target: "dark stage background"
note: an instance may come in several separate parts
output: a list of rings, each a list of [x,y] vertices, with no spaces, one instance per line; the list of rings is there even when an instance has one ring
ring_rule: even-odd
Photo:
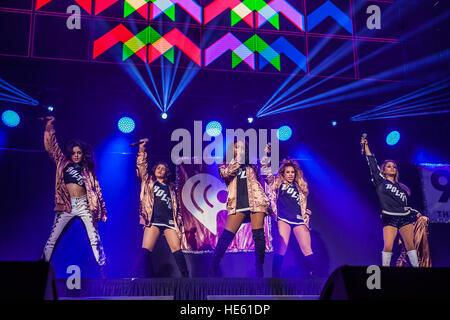
[[[323,276],[342,265],[367,265],[379,263],[383,244],[379,207],[366,162],[361,156],[359,141],[362,133],[366,132],[372,150],[380,161],[390,157],[398,162],[401,181],[412,189],[412,207],[423,210],[423,200],[417,163],[450,163],[449,129],[449,113],[356,122],[350,121],[350,117],[449,76],[448,54],[437,57],[435,63],[419,68],[412,62],[448,49],[448,19],[401,42],[400,56],[383,55],[381,60],[359,67],[371,74],[384,67],[383,60],[404,68],[393,82],[319,77],[311,79],[307,86],[328,79],[297,98],[296,102],[357,82],[367,81],[366,92],[358,97],[349,95],[362,89],[342,92],[342,100],[334,102],[318,101],[308,108],[256,118],[252,125],[247,122],[285,81],[288,76],[253,72],[235,72],[204,69],[197,73],[168,111],[168,120],[161,119],[161,112],[130,76],[129,63],[118,64],[69,61],[0,55],[0,77],[45,105],[54,105],[55,126],[60,145],[75,137],[89,142],[94,148],[97,164],[97,172],[109,214],[107,223],[100,225],[100,233],[110,265],[108,272],[110,277],[130,277],[142,241],[142,229],[138,223],[139,184],[135,171],[136,150],[128,144],[143,137],[149,137],[148,149],[151,163],[161,160],[170,162],[170,152],[175,143],[170,141],[171,132],[179,127],[193,131],[194,120],[203,120],[203,128],[209,121],[216,120],[225,128],[275,129],[288,124],[293,132],[291,139],[280,143],[280,156],[299,159],[310,187],[308,206],[313,213],[311,220],[313,251],[318,255]],[[0,112],[13,108],[21,115],[21,124],[13,129],[0,125],[0,167],[1,187],[0,260],[35,260],[39,258],[53,222],[55,167],[43,147],[44,124],[35,118],[48,114],[44,108],[1,101]],[[62,239],[55,253],[53,263],[58,277],[64,277],[67,266],[75,264],[81,266],[84,277],[97,276],[94,259],[80,221],[76,221]],[[397,6],[400,34],[406,34],[425,24],[446,10],[445,6],[435,8],[426,1],[409,1]],[[431,252],[434,266],[450,266],[450,224],[430,224]],[[253,253],[226,254],[221,266],[223,276],[245,277],[253,274],[253,261]],[[179,275],[165,239],[161,237],[155,250],[158,277]],[[297,277],[305,275],[302,256],[293,234],[282,271],[285,277]],[[210,254],[189,254],[188,261],[193,276],[205,276]],[[130,116],[136,121],[136,130],[129,134],[122,134],[117,128],[117,120],[124,116]],[[399,143],[393,146],[386,145],[385,136],[394,129],[402,133]],[[267,276],[271,271],[272,253],[268,253],[265,265]],[[136,65],[137,71],[147,74],[145,66]],[[323,54],[325,59],[333,59],[331,51]],[[160,68],[151,66],[155,75],[160,75]],[[6,52],[8,41],[0,44]],[[331,126],[331,121],[337,121],[338,126]],[[295,82],[304,79],[297,75]],[[191,69],[178,69],[181,73]]]

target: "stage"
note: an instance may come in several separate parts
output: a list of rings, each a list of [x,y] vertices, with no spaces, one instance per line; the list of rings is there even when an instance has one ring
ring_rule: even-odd
[[[80,289],[68,289],[65,279],[57,279],[56,282],[58,299],[63,300],[318,300],[321,290],[326,280],[325,278],[302,279],[276,279],[272,278],[256,279],[234,278],[163,278],[141,279],[124,278],[122,279],[82,279]]]

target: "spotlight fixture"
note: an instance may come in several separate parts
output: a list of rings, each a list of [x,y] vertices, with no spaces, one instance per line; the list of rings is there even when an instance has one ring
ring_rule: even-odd
[[[16,127],[20,122],[20,117],[15,111],[11,110],[7,110],[2,113],[2,117],[1,117],[4,124],[9,127]]]
[[[135,128],[135,123],[133,119],[129,117],[122,117],[118,122],[118,127],[120,131],[124,133],[128,133],[132,132]]]
[[[210,121],[206,126],[206,132],[209,136],[214,137],[215,137],[221,134],[222,130],[222,125],[217,121]]]
[[[392,131],[387,135],[386,139],[386,143],[391,146],[396,144],[398,143],[400,139],[400,135],[399,131]]]

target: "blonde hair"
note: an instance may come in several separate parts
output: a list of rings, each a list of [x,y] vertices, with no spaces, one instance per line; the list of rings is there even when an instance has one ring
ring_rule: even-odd
[[[298,185],[300,188],[299,192],[300,191],[307,195],[308,195],[309,191],[308,189],[308,185],[305,179],[304,178],[303,171],[301,170],[299,165],[297,161],[288,159],[286,160],[287,159],[283,160],[280,167],[278,171],[278,175],[285,179],[284,176],[285,171],[287,167],[293,167],[295,172],[295,176],[294,180]]]

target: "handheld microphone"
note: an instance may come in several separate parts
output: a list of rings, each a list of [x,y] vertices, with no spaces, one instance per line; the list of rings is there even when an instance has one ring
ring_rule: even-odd
[[[363,155],[365,150],[365,145],[363,142],[361,145],[361,155]],[[367,135],[367,133],[363,133],[361,139],[366,139]]]
[[[136,142],[131,143],[130,146],[136,146],[141,144],[145,142],[148,142],[149,139],[147,138],[143,138],[145,139],[142,139]]]

